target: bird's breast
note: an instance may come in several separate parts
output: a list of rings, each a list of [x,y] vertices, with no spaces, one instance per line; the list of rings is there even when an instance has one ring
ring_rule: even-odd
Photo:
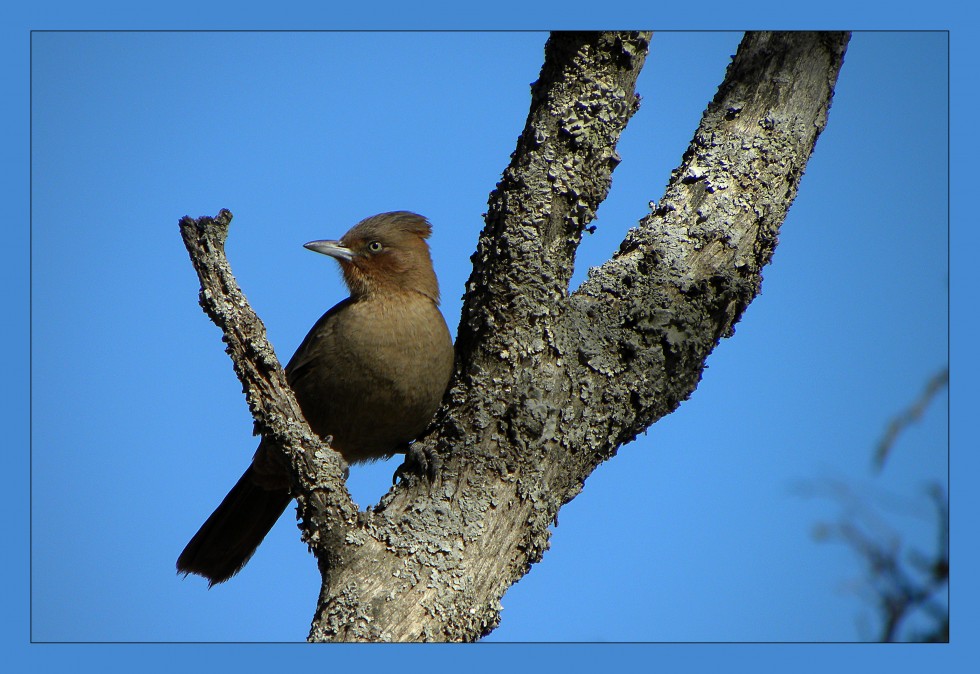
[[[292,361],[302,363],[291,383],[307,419],[317,434],[333,436],[333,446],[352,462],[368,460],[389,456],[424,431],[440,403],[450,377],[453,355],[451,339],[443,317],[433,302],[424,296],[352,302],[314,327]]]

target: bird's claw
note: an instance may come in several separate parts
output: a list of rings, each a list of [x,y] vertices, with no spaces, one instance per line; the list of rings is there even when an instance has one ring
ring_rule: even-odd
[[[394,472],[392,480],[394,485],[399,479],[411,483],[417,477],[421,477],[431,483],[437,482],[442,464],[442,460],[436,452],[427,447],[419,447],[416,443],[407,447],[405,451],[405,460]]]

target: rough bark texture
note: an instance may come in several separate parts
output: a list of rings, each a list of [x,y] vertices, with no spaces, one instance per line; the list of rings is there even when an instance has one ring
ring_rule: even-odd
[[[777,235],[827,113],[848,37],[840,33],[747,34],[660,204],[627,235],[618,252],[571,295],[568,288],[575,248],[610,186],[618,137],[639,103],[633,88],[646,54],[649,33],[556,33],[548,40],[544,68],[533,88],[530,114],[509,166],[492,195],[468,284],[458,333],[456,373],[445,403],[420,446],[442,458],[436,481],[406,478],[370,510],[355,515],[334,467],[310,474],[326,451],[309,461],[310,437],[289,453],[296,467],[305,539],[313,542],[324,581],[309,638],[313,640],[475,640],[497,625],[502,594],[538,561],[548,545],[548,525],[598,464],[692,394],[710,351],[732,328],[760,288],[762,267],[771,259]],[[272,425],[256,416],[262,433]]]
[[[331,559],[344,549],[344,538],[357,519],[357,510],[346,488],[344,476],[347,467],[342,457],[327,446],[308,426],[272,347],[268,341],[264,325],[251,308],[234,279],[224,251],[224,245],[232,215],[228,210],[223,210],[214,218],[182,218],[179,225],[182,237],[201,282],[199,301],[206,313],[222,330],[227,352],[231,357],[255,422],[255,431],[275,439],[277,445],[284,447],[289,459],[304,539],[319,559]]]

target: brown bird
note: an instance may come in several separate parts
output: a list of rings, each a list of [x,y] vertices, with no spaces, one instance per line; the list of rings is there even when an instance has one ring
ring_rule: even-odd
[[[453,342],[440,310],[438,285],[426,241],[432,229],[425,217],[401,210],[364,219],[338,240],[312,241],[304,247],[337,259],[351,296],[333,307],[317,321],[285,368],[287,379],[312,430],[322,437],[332,436],[331,446],[350,463],[370,461],[406,451],[408,444],[424,431],[439,405],[448,383],[453,363]],[[223,582],[243,568],[291,500],[288,475],[281,451],[263,438],[248,469],[184,549],[177,561],[177,572],[199,574],[209,580],[209,586]]]

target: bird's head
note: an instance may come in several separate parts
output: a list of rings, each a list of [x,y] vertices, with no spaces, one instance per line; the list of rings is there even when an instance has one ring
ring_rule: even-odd
[[[434,303],[439,303],[439,290],[426,239],[431,235],[431,226],[425,217],[406,211],[396,211],[373,216],[359,222],[338,240],[319,240],[303,244],[306,248],[335,258],[340,264],[345,281],[354,298],[378,292],[397,292],[414,291],[429,297]]]

